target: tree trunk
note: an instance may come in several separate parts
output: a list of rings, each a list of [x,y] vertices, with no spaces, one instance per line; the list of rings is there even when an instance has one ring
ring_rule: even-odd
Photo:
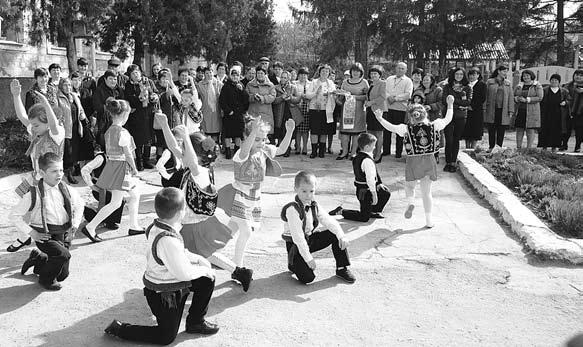
[[[564,28],[565,25],[564,20],[564,0],[558,0],[557,3],[557,65],[564,66],[565,64],[564,39],[565,41]]]
[[[63,25],[71,30],[65,31],[66,41],[66,51],[69,73],[70,77],[71,73],[77,70],[77,66],[76,62],[77,58],[76,53],[75,40],[73,34],[73,26],[72,21],[68,20]]]
[[[368,42],[367,21],[365,16],[358,16],[355,22],[355,35],[354,48],[355,62],[360,62],[366,67],[368,63]]]
[[[147,67],[143,67],[142,64],[144,57],[144,46],[143,37],[139,29],[137,28],[136,28],[133,33],[134,43],[134,55],[133,64],[135,64],[141,66],[144,70],[144,74],[146,70],[148,72]]]

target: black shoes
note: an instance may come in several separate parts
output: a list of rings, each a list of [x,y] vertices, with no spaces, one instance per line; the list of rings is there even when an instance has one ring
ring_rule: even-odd
[[[380,213],[376,212],[372,212],[374,213],[371,213],[370,218],[378,219],[382,219],[385,217]]]
[[[110,222],[105,224],[105,228],[111,230],[118,230],[119,228],[119,224],[114,222]]]
[[[288,148],[284,154],[283,153],[283,157],[289,157],[290,155],[291,149],[289,146]]]
[[[346,282],[351,284],[355,282],[357,280],[356,279],[349,269],[346,267],[339,269],[336,270],[336,276],[340,278]]]
[[[146,169],[153,169],[154,167],[155,166],[151,164],[148,160],[144,160],[143,163],[143,168]]]
[[[92,243],[95,243],[103,241],[103,239],[99,236],[98,235],[92,236],[88,231],[86,227],[85,226],[81,229],[81,233],[91,240]]]
[[[311,153],[309,157],[312,159],[316,158],[318,155],[318,146],[317,144],[315,145],[313,144],[311,145],[312,149]]]
[[[28,257],[23,264],[21,270],[21,274],[23,275],[27,272],[30,267],[32,267],[36,265],[38,256],[40,255],[40,251],[36,249],[33,249]]]
[[[114,319],[105,329],[104,332],[110,336],[119,337],[119,333],[124,324],[119,321]]]
[[[211,335],[216,334],[219,330],[219,328],[217,324],[211,323],[205,320],[204,321],[198,324],[192,325],[187,325],[185,330],[187,333],[191,333],[207,335]]]
[[[45,289],[51,291],[57,291],[61,289],[62,289],[62,287],[60,283],[59,283],[55,280],[54,279],[52,283],[43,283],[39,281],[39,284]]]
[[[128,235],[131,236],[139,235],[141,234],[145,234],[145,229],[129,229],[128,231]]]
[[[328,214],[332,216],[341,214],[343,209],[342,206],[339,206],[329,212]]]
[[[12,244],[7,247],[7,251],[10,252],[15,252],[21,249],[22,247],[30,245],[32,241],[30,237],[28,239],[23,242],[18,239],[15,241],[19,243],[19,245],[17,246],[13,246]]]
[[[247,292],[250,286],[251,281],[253,280],[252,277],[253,271],[244,267],[236,267],[236,268],[233,273],[232,272],[231,278],[240,282],[243,288],[244,292]]]
[[[395,158],[398,159],[402,158],[402,154],[397,154],[396,153]]]

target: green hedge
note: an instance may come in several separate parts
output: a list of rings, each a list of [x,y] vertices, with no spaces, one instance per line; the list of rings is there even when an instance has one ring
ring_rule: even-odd
[[[493,154],[482,152],[475,153],[476,160],[489,170],[493,175],[517,194],[524,203],[537,215],[551,225],[554,231],[564,236],[571,237],[583,238],[583,157],[564,155],[532,149],[520,150],[508,149],[502,152]]]
[[[32,170],[30,158],[25,155],[27,149],[30,143],[26,129],[17,119],[10,119],[0,123],[0,168],[11,168],[24,171],[28,171]]]

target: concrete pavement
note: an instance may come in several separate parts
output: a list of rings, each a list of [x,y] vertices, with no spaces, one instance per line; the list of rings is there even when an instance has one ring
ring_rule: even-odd
[[[339,205],[357,208],[352,181],[351,161],[334,161],[335,155],[313,160],[295,155],[279,159],[285,172],[280,178],[267,178],[263,191],[263,228],[254,234],[249,244],[246,265],[256,271],[251,289],[246,293],[230,280],[230,274],[217,269],[217,286],[207,318],[221,325],[221,331],[210,338],[180,333],[175,345],[186,346],[294,345],[317,346],[342,345],[365,346],[560,346],[570,336],[582,330],[583,272],[582,268],[542,262],[524,253],[521,245],[492,209],[470,187],[459,174],[439,172],[440,177],[433,187],[435,228],[424,230],[424,216],[420,198],[412,219],[405,220],[404,161],[385,156],[379,168],[383,181],[391,188],[392,197],[384,213],[386,218],[363,223],[340,221],[351,242],[349,248],[357,283],[348,285],[333,277],[334,265],[330,250],[317,253],[317,282],[307,286],[298,284],[286,270],[285,247],[281,239],[282,223],[279,217],[281,207],[293,198],[293,175],[300,169],[311,169],[318,177],[318,201],[327,211]],[[119,231],[107,231],[102,236],[108,241],[92,245],[81,234],[74,243],[70,277],[58,293],[42,292],[36,283],[34,275],[20,276],[20,264],[28,255],[30,247],[14,254],[0,252],[0,332],[5,346],[107,346],[128,345],[103,335],[102,329],[114,318],[129,322],[152,324],[151,315],[141,292],[141,278],[144,268],[145,240],[143,236],[127,237],[125,223]],[[144,226],[153,219],[153,196],[159,188],[157,173],[145,171],[140,217]],[[0,238],[3,250],[15,237],[6,212],[17,199],[8,189],[0,193]],[[232,164],[222,159],[216,164],[217,187],[232,181]],[[223,252],[232,257],[234,244],[229,244]],[[88,198],[88,188],[78,188]]]

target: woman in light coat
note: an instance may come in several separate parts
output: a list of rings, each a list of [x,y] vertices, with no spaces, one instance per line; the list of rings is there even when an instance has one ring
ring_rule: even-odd
[[[514,95],[511,82],[506,79],[508,70],[506,66],[501,65],[494,71],[486,82],[487,88],[485,106],[484,122],[488,127],[489,147],[491,151],[497,144],[500,148],[503,144],[505,131],[510,124],[514,112]]]
[[[516,113],[514,125],[516,129],[516,136],[517,148],[522,148],[523,138],[526,130],[527,143],[527,148],[535,148],[534,142],[535,132],[541,127],[541,119],[540,104],[544,95],[543,87],[539,82],[535,80],[536,76],[531,70],[524,70],[521,75],[521,82],[514,88],[514,97]]]

